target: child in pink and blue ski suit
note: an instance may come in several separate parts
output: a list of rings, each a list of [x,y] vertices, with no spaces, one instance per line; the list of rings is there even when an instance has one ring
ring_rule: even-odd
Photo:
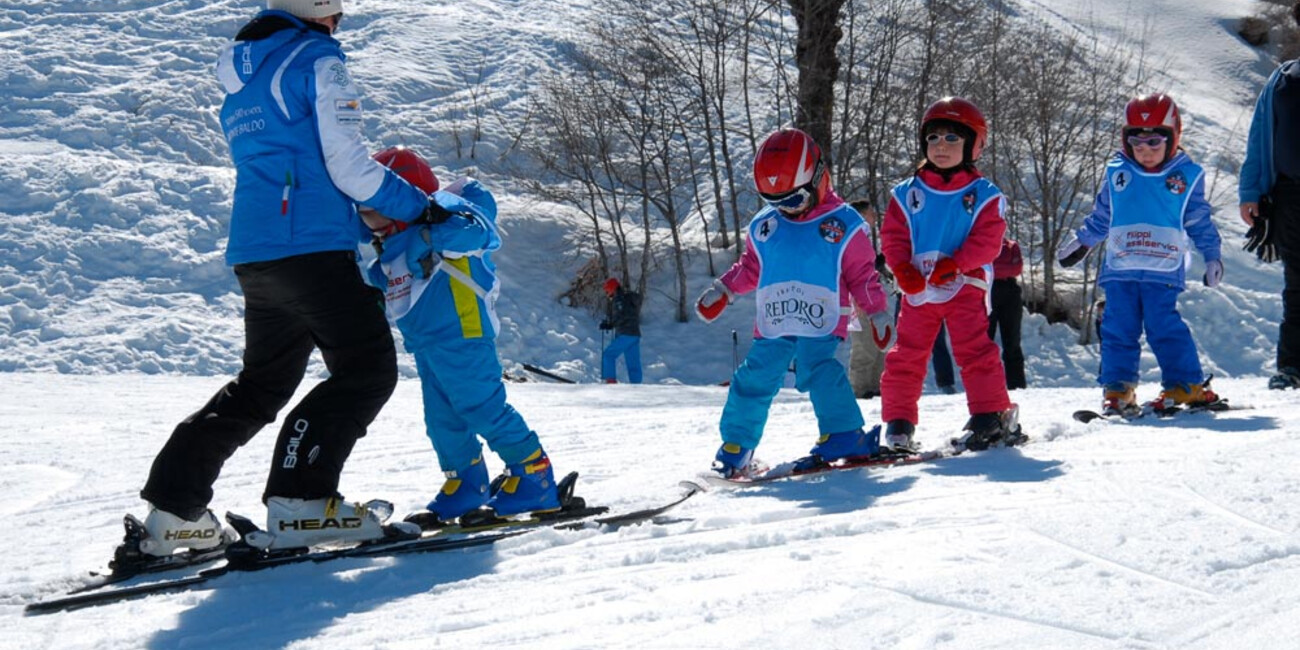
[[[720,425],[723,444],[715,457],[714,470],[730,478],[752,472],[753,452],[761,439],[772,400],[778,392],[792,360],[796,361],[796,389],[809,394],[821,433],[806,462],[823,463],[877,453],[879,429],[863,432],[864,421],[843,366],[835,357],[837,347],[845,338],[849,321],[856,309],[868,315],[875,344],[883,349],[892,343],[893,323],[875,265],[875,251],[863,219],[831,189],[817,145],[803,131],[788,129],[771,134],[761,146],[754,162],[756,184],[767,205],[750,222],[744,255],[698,300],[696,310],[705,321],[714,321],[735,295],[756,291],[757,308],[756,334],[751,349],[733,375]]]

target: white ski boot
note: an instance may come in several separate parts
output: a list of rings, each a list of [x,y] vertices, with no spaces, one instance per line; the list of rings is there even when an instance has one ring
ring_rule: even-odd
[[[420,536],[419,525],[403,522],[387,525],[383,524],[392,511],[392,503],[377,500],[365,503],[347,503],[340,496],[326,498],[300,499],[281,497],[269,497],[267,503],[268,513],[266,530],[256,532],[245,537],[245,541],[257,548],[273,550],[322,546],[350,546],[387,538],[415,538]]]
[[[159,557],[169,556],[181,549],[201,551],[218,547],[233,541],[234,536],[225,529],[211,510],[205,510],[204,514],[194,521],[190,521],[168,512],[156,508],[151,505],[150,511],[142,525],[147,535],[138,544],[140,552],[145,555]]]

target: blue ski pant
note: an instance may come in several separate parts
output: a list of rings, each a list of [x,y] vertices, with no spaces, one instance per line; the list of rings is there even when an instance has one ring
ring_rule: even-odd
[[[627,371],[629,383],[636,384],[642,383],[642,369],[640,351],[640,337],[620,334],[616,336],[602,354],[602,380],[617,379],[616,363],[619,356],[623,356]]]
[[[541,447],[538,439],[519,413],[509,404],[494,341],[480,338],[446,341],[412,350],[421,381],[426,429],[443,471],[462,471],[481,455],[482,449],[478,438],[482,437],[506,464],[517,464]]]
[[[1170,285],[1148,282],[1111,281],[1103,285],[1106,296],[1105,316],[1101,321],[1101,369],[1098,381],[1101,385],[1138,383],[1141,348],[1140,338],[1144,332],[1161,370],[1163,388],[1201,383],[1204,378],[1195,343],[1189,329],[1177,310],[1177,301],[1180,290]]]
[[[839,433],[860,429],[865,423],[855,398],[844,367],[834,356],[841,338],[834,336],[819,337],[784,337],[768,339],[756,338],[743,362],[734,372],[720,423],[721,436],[724,443],[734,443],[750,449],[756,448],[761,440],[771,404],[782,385],[792,359],[796,364],[796,389],[810,396],[820,433]]]

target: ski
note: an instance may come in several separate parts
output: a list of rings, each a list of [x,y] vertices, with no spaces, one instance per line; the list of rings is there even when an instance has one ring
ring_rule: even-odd
[[[506,527],[537,526],[584,519],[606,513],[609,509],[601,506],[591,507],[587,506],[584,499],[575,495],[577,472],[571,472],[555,484],[561,506],[558,510],[533,512],[515,516],[498,516],[489,508],[482,508],[470,512],[453,521],[443,521],[433,512],[423,511],[406,516],[404,521],[418,525],[424,532],[439,531],[445,535],[481,532]],[[495,493],[499,486],[495,480],[490,491]]]
[[[522,367],[527,371],[558,382],[568,384],[573,384],[578,383],[574,380],[567,378],[561,376],[528,363],[523,363]]]
[[[1018,424],[1018,407],[1014,406],[1003,418],[1004,431],[995,437],[984,440],[979,448],[965,446],[959,437],[952,439],[948,448],[923,451],[882,447],[877,454],[857,458],[843,459],[828,463],[812,456],[780,464],[768,469],[741,476],[728,478],[714,473],[703,474],[699,477],[705,484],[721,487],[740,487],[763,484],[781,480],[798,478],[838,471],[858,469],[874,469],[903,466],[937,461],[987,449],[1021,446],[1030,440]]]
[[[30,604],[25,607],[25,613],[29,615],[73,610],[90,606],[123,601],[148,595],[192,589],[228,573],[254,571],[303,562],[322,562],[339,558],[438,552],[491,544],[502,539],[521,534],[527,531],[504,531],[496,533],[457,538],[427,537],[395,543],[376,542],[344,549],[318,551],[284,552],[268,557],[240,560],[239,541],[233,546],[225,564],[206,569],[194,575],[120,588],[96,590]]]
[[[1206,404],[1193,406],[1182,406],[1178,405],[1168,408],[1157,408],[1149,404],[1144,404],[1140,410],[1131,414],[1113,413],[1105,413],[1087,409],[1077,410],[1072,415],[1072,419],[1086,424],[1100,419],[1111,422],[1128,422],[1141,419],[1152,414],[1163,419],[1183,414],[1188,414],[1210,412],[1220,412],[1230,410],[1238,410],[1243,407],[1235,407],[1230,405],[1227,399],[1220,399]]]
[[[718,487],[743,487],[764,484],[780,480],[800,478],[845,470],[862,469],[874,469],[903,466],[935,461],[956,456],[960,453],[954,450],[934,450],[906,452],[882,449],[878,454],[859,458],[842,460],[831,463],[814,463],[805,458],[780,464],[760,473],[729,478],[716,474],[702,474],[699,478],[707,484]]]
[[[490,545],[498,541],[544,529],[568,530],[595,529],[614,530],[623,526],[655,521],[661,516],[704,489],[695,483],[682,482],[686,492],[681,496],[663,505],[614,515],[594,516],[542,526],[528,519],[513,526],[503,524],[490,531],[475,531],[439,529],[413,539],[379,540],[345,548],[324,550],[294,549],[267,551],[254,548],[242,540],[227,548],[226,563],[203,570],[194,575],[125,587],[87,591],[26,605],[25,613],[29,615],[65,611],[122,601],[149,595],[194,589],[226,574],[258,571],[292,564],[321,563],[344,558],[366,558],[441,552]],[[245,517],[227,513],[228,523],[245,537],[258,527]]]

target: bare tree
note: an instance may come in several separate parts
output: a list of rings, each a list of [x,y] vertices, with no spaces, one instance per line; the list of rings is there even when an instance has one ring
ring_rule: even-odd
[[[805,131],[821,145],[826,164],[831,166],[831,149],[834,106],[834,87],[839,75],[840,65],[837,47],[843,35],[839,22],[844,0],[787,0],[798,27],[795,51],[798,70],[798,90],[795,126]]]

